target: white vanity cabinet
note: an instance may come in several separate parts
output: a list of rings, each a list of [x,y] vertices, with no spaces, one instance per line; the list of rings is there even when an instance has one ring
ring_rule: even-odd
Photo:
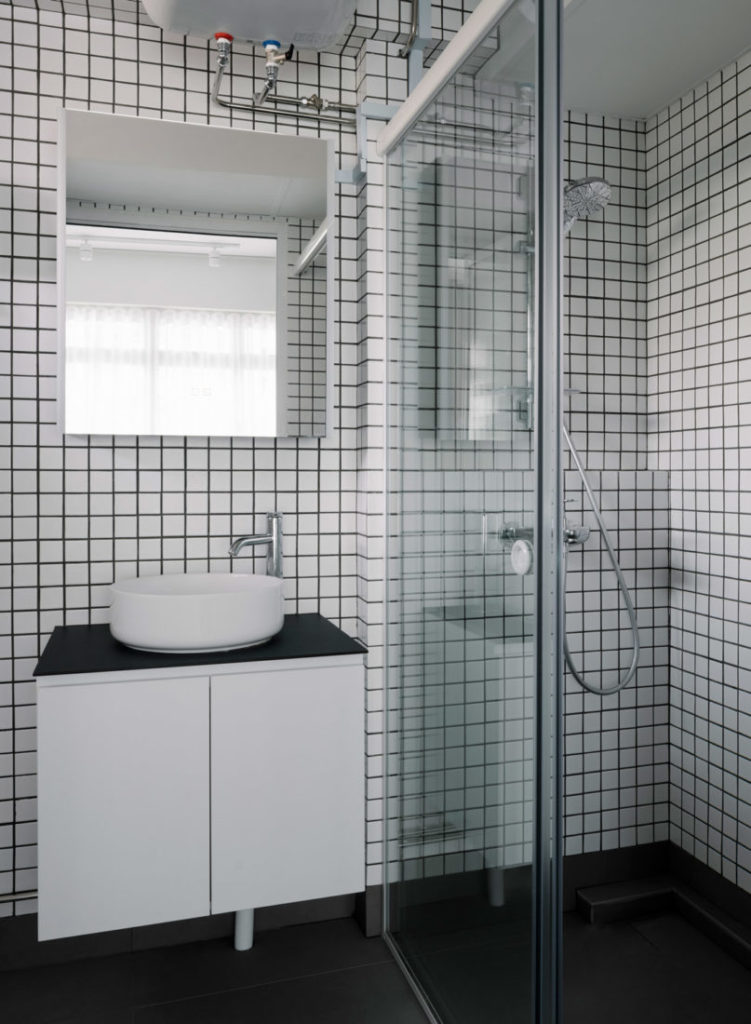
[[[291,669],[277,661],[274,672],[257,671],[211,679],[212,909],[215,913],[350,893],[364,889],[364,712],[362,687],[358,685],[351,666],[340,666],[334,659]]]
[[[209,681],[208,677],[160,679],[136,678],[113,682],[88,681],[73,685],[40,685],[38,691],[39,938],[47,939],[206,915],[209,911]]]
[[[356,892],[364,889],[364,666],[361,654],[232,663],[124,674],[119,672],[39,676],[38,681],[39,939],[56,938]]]

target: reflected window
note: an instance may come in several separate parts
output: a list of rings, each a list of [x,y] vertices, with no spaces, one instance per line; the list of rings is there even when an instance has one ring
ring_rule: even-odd
[[[197,309],[126,307],[69,303],[66,316],[66,388],[68,429],[74,432],[156,434],[206,433],[275,435],[277,422],[276,381],[276,317],[273,311],[254,313]]]
[[[186,435],[275,436],[282,432],[285,409],[279,383],[284,375],[284,337],[278,317],[277,237],[238,238],[69,225],[66,240],[65,431],[74,433]]]

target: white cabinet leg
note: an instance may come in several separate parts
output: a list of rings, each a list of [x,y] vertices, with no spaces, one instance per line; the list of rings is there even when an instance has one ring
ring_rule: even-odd
[[[235,912],[235,931],[234,948],[238,951],[246,951],[251,949],[253,945],[254,919],[254,909],[248,909]]]

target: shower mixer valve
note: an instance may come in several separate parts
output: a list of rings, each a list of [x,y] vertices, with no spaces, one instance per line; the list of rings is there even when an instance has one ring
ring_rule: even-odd
[[[581,525],[572,527],[564,526],[563,536],[564,542],[568,545],[582,544],[586,543],[590,536],[590,529]]]
[[[579,500],[575,497],[568,497],[564,499],[564,517],[563,540],[566,545],[585,544],[589,538],[591,533],[590,529],[580,524],[573,526],[568,525],[565,506],[576,504]]]

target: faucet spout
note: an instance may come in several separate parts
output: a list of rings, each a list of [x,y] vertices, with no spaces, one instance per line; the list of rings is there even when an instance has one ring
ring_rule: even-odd
[[[236,557],[245,547],[254,547],[260,545],[267,545],[267,561],[266,570],[268,575],[283,578],[282,523],[282,514],[277,512],[267,513],[267,533],[255,535],[246,535],[239,537],[231,543],[229,550],[230,557]]]

